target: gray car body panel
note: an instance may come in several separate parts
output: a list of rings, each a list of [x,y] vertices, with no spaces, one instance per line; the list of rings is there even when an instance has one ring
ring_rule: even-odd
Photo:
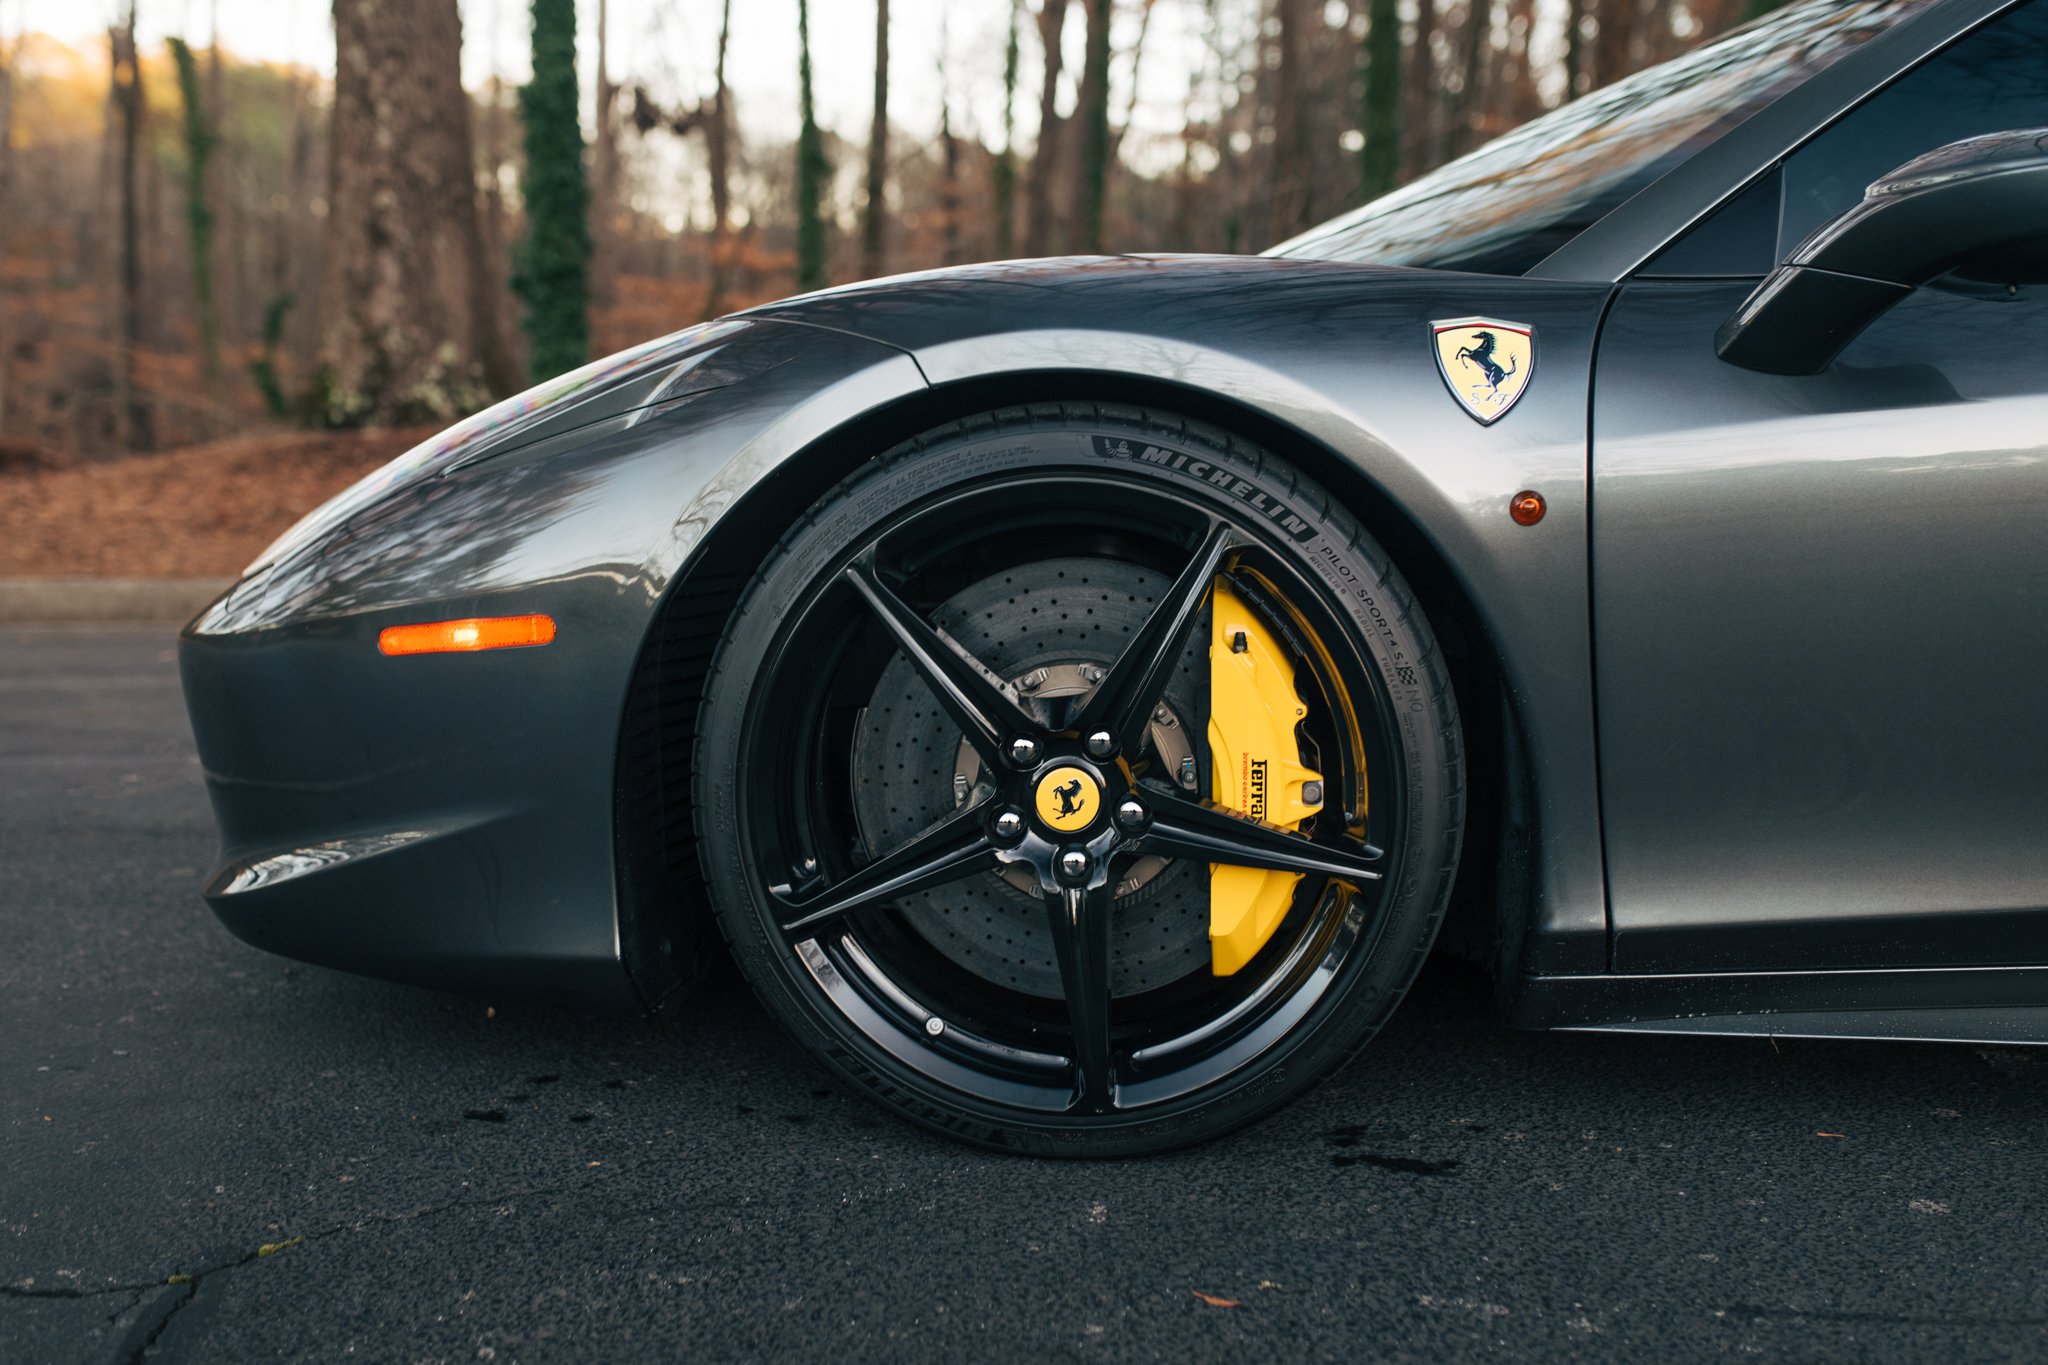
[[[1597,564],[1588,420],[1610,402],[1615,432],[1656,444],[1668,398],[1652,381],[1601,395],[1593,360],[1620,278],[1854,97],[1839,70],[1874,84],[1999,6],[1946,0],[1747,124],[1656,184],[1528,278],[1511,279],[1291,260],[1139,256],[1010,263],[885,280],[767,306],[731,345],[745,378],[624,424],[604,424],[394,492],[321,548],[290,593],[272,575],[241,585],[187,629],[182,655],[195,723],[226,845],[209,897],[233,930],[267,947],[335,965],[462,988],[534,992],[592,1007],[655,1003],[688,965],[671,924],[625,893],[614,818],[639,746],[664,743],[626,714],[637,673],[662,667],[662,632],[696,631],[677,647],[700,671],[729,599],[784,528],[761,514],[793,480],[815,495],[882,445],[959,411],[949,394],[1056,396],[1062,381],[1211,399],[1360,503],[1396,511],[1456,577],[1498,662],[1525,762],[1534,837],[1527,923],[1501,926],[1520,948],[1504,993],[1517,1020],[1545,1027],[1654,1026],[1659,1018],[1749,1016],[1769,1007],[1769,971],[1613,973],[1594,648],[1626,643],[1630,603],[1594,621],[1594,574],[1646,572],[1654,562]],[[1468,418],[1437,375],[1430,323],[1475,315],[1534,327],[1536,368],[1519,405],[1490,427]],[[1952,972],[1892,973],[1859,997],[1863,970],[1830,970],[1808,1010],[1830,1014],[1832,1032],[1884,1027],[1852,1016],[1858,998],[1880,1013],[1920,1004],[2022,1011],[2048,1002],[2039,971],[1970,975],[1972,995],[1957,996]],[[374,649],[383,624],[522,610],[554,613],[563,633],[549,649],[452,658],[386,661]],[[1520,527],[1507,516],[1511,495],[1532,487],[1549,502],[1541,525]],[[1665,701],[1681,711],[1703,695],[1679,685]],[[1683,500],[1650,491],[1648,510]]]

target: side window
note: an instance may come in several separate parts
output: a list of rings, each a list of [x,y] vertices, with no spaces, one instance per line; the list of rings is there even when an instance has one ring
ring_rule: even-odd
[[[2048,0],[2032,0],[1957,40],[1860,104],[1647,263],[1643,277],[1744,277],[1764,275],[1813,230],[1858,203],[1869,184],[1910,159],[1948,143],[1985,133],[2048,126]]]
[[[1778,246],[1780,258],[1816,228],[1855,205],[1871,182],[1916,156],[1960,139],[1998,131],[2048,126],[2048,0],[2030,2],[1963,37],[1863,103],[1786,160]]]

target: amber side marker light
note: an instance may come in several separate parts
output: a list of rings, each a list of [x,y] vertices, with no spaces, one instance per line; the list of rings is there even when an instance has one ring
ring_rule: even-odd
[[[544,645],[556,638],[556,624],[550,616],[539,614],[507,617],[463,619],[389,627],[379,632],[378,647],[387,657],[434,653],[463,652]]]
[[[1514,495],[1510,502],[1509,510],[1512,519],[1518,524],[1526,527],[1535,525],[1543,519],[1546,511],[1545,499],[1537,492],[1525,490]]]

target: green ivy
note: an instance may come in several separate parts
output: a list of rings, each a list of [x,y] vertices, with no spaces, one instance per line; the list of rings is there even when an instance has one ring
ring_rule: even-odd
[[[513,288],[526,305],[525,321],[531,376],[536,383],[580,366],[588,359],[591,238],[588,225],[589,193],[584,164],[576,58],[574,0],[532,0],[532,81],[519,91],[526,163],[524,194],[528,230],[516,254]]]

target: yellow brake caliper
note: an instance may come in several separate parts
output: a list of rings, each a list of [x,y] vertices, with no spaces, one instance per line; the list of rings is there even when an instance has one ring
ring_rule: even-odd
[[[1296,727],[1306,713],[1296,688],[1294,666],[1270,631],[1222,579],[1217,580],[1212,598],[1211,687],[1208,735],[1214,801],[1276,826],[1298,828],[1321,808],[1322,776],[1301,763]],[[1211,863],[1210,924],[1213,974],[1221,976],[1236,973],[1265,945],[1287,913],[1301,875]],[[1314,784],[1315,801],[1308,800],[1304,784]]]

